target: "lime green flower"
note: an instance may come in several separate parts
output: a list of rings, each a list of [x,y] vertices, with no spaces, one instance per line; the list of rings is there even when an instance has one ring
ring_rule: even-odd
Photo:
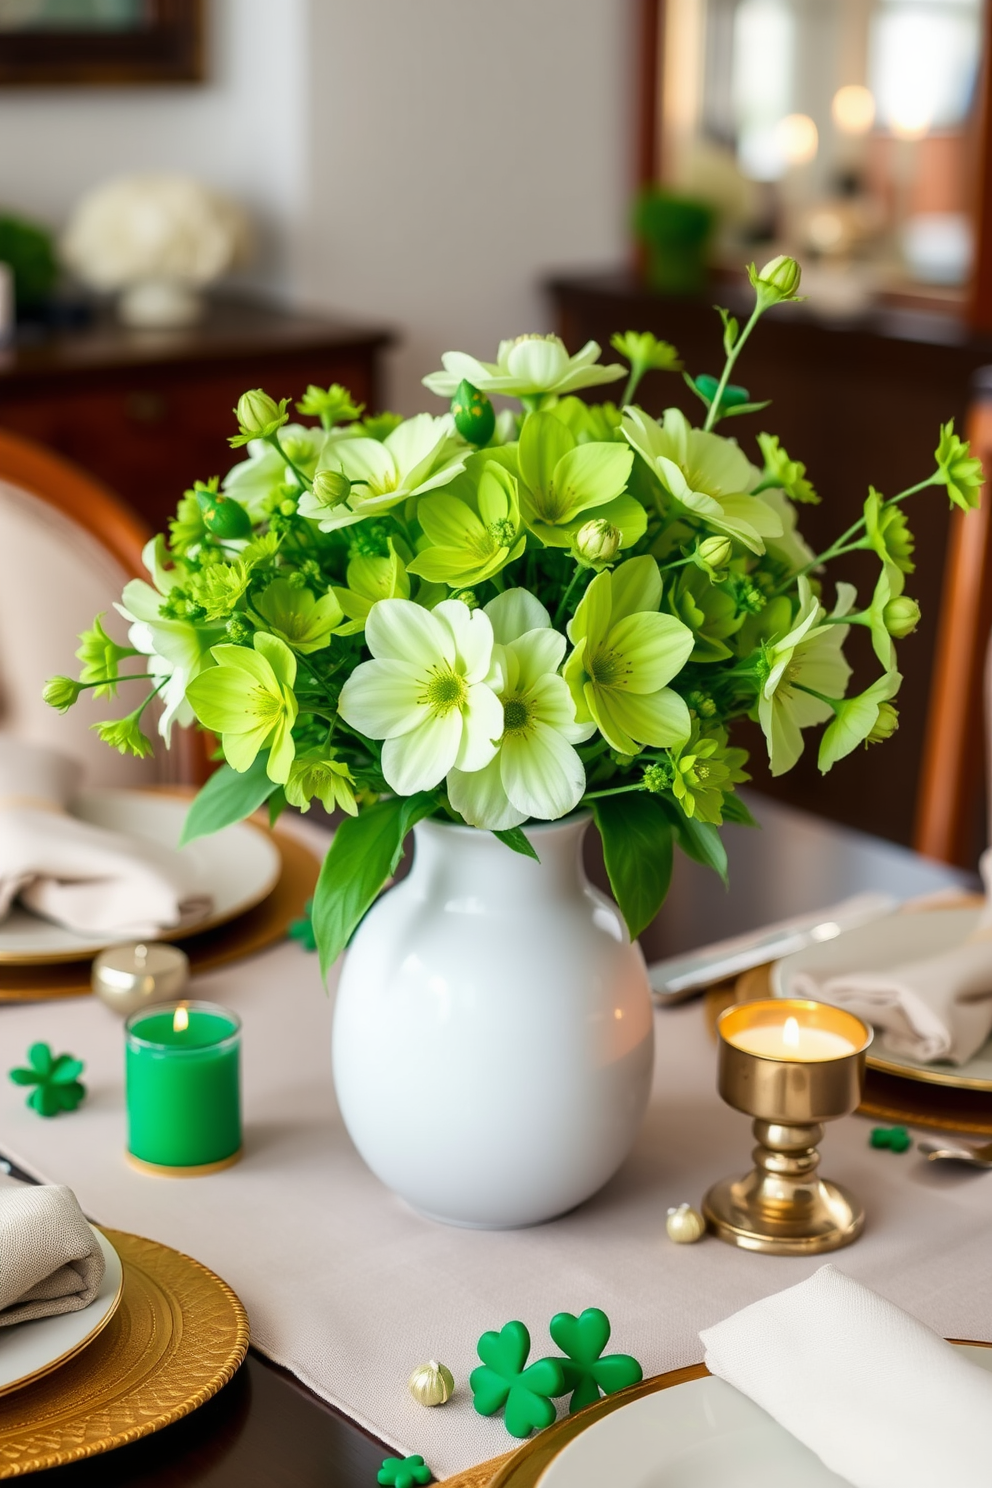
[[[326,647],[343,618],[342,609],[334,593],[330,592],[317,599],[309,588],[295,587],[288,579],[279,577],[273,580],[254,600],[255,607],[267,622],[272,632],[301,654],[307,655]]]
[[[873,744],[886,741],[899,727],[899,717],[897,709],[889,702],[883,701],[879,706],[877,719],[866,738],[866,744]]]
[[[858,623],[867,624],[870,629],[874,653],[887,672],[894,672],[896,660],[893,638],[905,638],[915,630],[920,618],[920,608],[918,602],[903,594],[905,580],[902,570],[892,563],[885,563],[877,581],[871,604],[862,616],[854,617]]]
[[[780,536],[767,538],[766,547],[769,557],[783,564],[790,573],[796,573],[814,563],[816,555],[798,531],[798,520],[796,508],[782,489],[770,488],[759,492],[758,499],[771,508],[781,524],[782,531]]]
[[[48,680],[44,686],[42,696],[45,703],[62,713],[67,712],[76,702],[83,688],[81,683],[63,675],[56,675]]]
[[[670,776],[667,786],[686,816],[717,825],[723,824],[723,797],[733,792],[734,785],[750,778],[742,768],[748,757],[746,750],[728,747],[723,732],[701,736],[695,724],[689,740],[669,750]],[[657,789],[657,781],[648,779],[650,768],[645,773],[645,784],[649,790]]]
[[[938,466],[940,482],[946,486],[951,503],[966,511],[975,508],[979,505],[984,479],[981,460],[970,455],[970,444],[960,439],[954,432],[954,419],[941,426],[940,440],[935,455]]]
[[[220,478],[214,477],[209,484],[197,482],[195,488],[186,492],[178,502],[176,516],[169,520],[169,541],[173,552],[179,556],[184,556],[201,545],[208,535],[198,497],[199,488],[216,491]]]
[[[332,591],[347,619],[339,628],[339,635],[350,635],[362,632],[372,605],[383,599],[398,598],[409,599],[411,588],[405,564],[396,539],[390,536],[387,540],[388,556],[358,555],[352,557],[346,571],[347,588],[335,587]],[[446,597],[446,592],[439,597]]]
[[[765,540],[782,536],[782,522],[768,503],[749,494],[759,481],[760,473],[745,457],[735,440],[693,428],[678,408],[666,410],[662,426],[637,408],[626,409],[621,430],[675,502],[710,528],[726,533],[758,555],[765,551]]]
[[[94,697],[116,695],[120,660],[135,654],[134,649],[120,646],[109,637],[102,625],[102,614],[95,619],[92,627],[79,635],[81,644],[74,655],[83,663],[80,672],[80,682],[84,684],[98,684],[92,688]]]
[[[328,812],[341,808],[350,816],[358,815],[358,805],[355,795],[355,783],[347,765],[336,758],[333,749],[309,751],[293,760],[285,787],[286,801],[304,813],[308,812],[312,798],[317,798]]]
[[[115,749],[123,755],[129,754],[139,758],[150,756],[153,752],[153,744],[141,730],[139,720],[141,709],[121,719],[103,721],[90,725],[96,731],[102,742]]]
[[[408,566],[408,571],[433,583],[443,583],[457,589],[483,583],[521,555],[527,542],[522,528],[517,482],[512,473],[489,459],[472,471],[459,475],[444,491],[425,496],[419,503],[417,517],[430,543]]]
[[[897,716],[889,701],[898,693],[902,678],[898,672],[891,670],[860,695],[837,703],[833,720],[825,731],[820,744],[818,766],[822,773],[828,772],[836,762],[852,752],[859,743],[877,742],[873,738],[883,707],[887,711],[882,717],[882,737],[888,737],[897,725]]]
[[[254,649],[226,644],[213,646],[212,655],[217,666],[192,680],[187,687],[187,699],[200,723],[221,736],[225,759],[237,771],[246,772],[262,749],[269,748],[266,770],[270,779],[285,786],[295,754],[295,744],[291,732],[299,710],[293,688],[297,669],[295,656],[282,639],[262,631],[254,635]]]
[[[466,380],[482,392],[531,399],[567,393],[613,381],[623,376],[625,370],[619,365],[597,365],[601,347],[591,340],[575,356],[569,357],[564,344],[557,335],[525,335],[499,343],[496,363],[487,363],[461,352],[445,352],[442,357],[443,370],[425,376],[422,383],[433,393],[450,400],[462,380]]]
[[[284,398],[278,404],[261,389],[254,389],[242,395],[234,411],[239,425],[239,434],[229,438],[229,444],[233,447],[243,446],[253,439],[269,437],[287,422],[288,416],[286,410],[290,399]]]
[[[567,630],[574,647],[563,670],[575,703],[578,723],[594,721],[612,748],[625,755],[636,755],[644,744],[667,746],[689,737],[691,723],[685,702],[667,684],[681,671],[693,649],[693,633],[674,617],[657,613],[663,588],[656,561],[647,555],[628,560],[612,571],[604,570],[589,585]]]
[[[486,606],[496,640],[493,654],[503,681],[498,694],[504,715],[496,756],[475,773],[453,768],[446,777],[449,802],[470,825],[489,830],[505,830],[530,819],[555,820],[577,807],[586,787],[585,769],[573,745],[590,737],[595,725],[577,725],[573,699],[559,671],[566,647],[565,637],[551,628],[549,614],[528,590],[506,590]]]
[[[826,616],[805,575],[798,579],[800,607],[791,629],[782,638],[765,644],[764,663],[765,675],[758,702],[758,718],[767,743],[771,773],[776,776],[790,770],[803,752],[802,729],[830,719],[834,701],[843,697],[851,671],[841,650],[849,628],[845,625],[820,623]]]
[[[617,443],[579,443],[566,424],[550,411],[531,413],[523,424],[518,448],[521,511],[530,529],[547,545],[567,547],[592,510],[622,530],[639,519],[633,498],[622,498],[633,460],[632,452]]]
[[[871,486],[864,505],[864,514],[867,543],[885,563],[894,565],[905,573],[915,572],[915,566],[911,556],[914,550],[915,542],[901,507],[885,503],[884,497]]]
[[[745,611],[740,611],[732,594],[710,582],[710,578],[694,566],[681,569],[676,582],[668,587],[663,606],[691,630],[694,642],[690,660],[699,663],[710,663],[725,659],[734,653],[725,641],[740,629],[745,619]]]
[[[594,442],[610,443],[615,438],[621,422],[621,410],[612,402],[590,404],[575,396],[570,395],[561,399],[555,406],[555,414],[568,427],[579,444]]]
[[[306,492],[299,500],[298,513],[317,522],[322,531],[330,531],[362,521],[366,517],[379,515],[414,497],[446,484],[463,469],[468,450],[456,446],[453,423],[450,414],[437,418],[423,413],[401,423],[381,441],[366,437],[346,438],[328,442],[321,457],[320,469],[339,470],[352,484],[347,498],[331,505],[316,492]]]
[[[342,688],[337,710],[346,723],[370,739],[383,739],[382,770],[386,783],[399,796],[435,788],[453,767],[471,772],[483,768],[493,757],[503,726],[503,710],[491,685],[493,632],[489,617],[480,610],[472,611],[458,600],[445,600],[429,612],[407,599],[386,599],[371,607],[364,636],[373,659],[356,667]]]
[[[328,441],[325,431],[300,424],[287,424],[279,437],[279,449],[269,440],[254,439],[248,443],[248,458],[233,467],[224,478],[223,491],[243,504],[253,521],[258,522],[272,510],[289,494],[298,496],[301,489],[294,465],[306,478],[312,478],[321,455]]]
[[[336,425],[359,419],[366,405],[355,403],[349,390],[337,383],[324,390],[310,383],[304,396],[296,405],[297,411],[305,416],[320,418],[323,430],[328,431]]]
[[[819,504],[820,498],[809,481],[805,478],[806,466],[801,462],[791,460],[776,436],[761,432],[756,438],[765,462],[764,479],[773,481],[793,502]]]
[[[680,370],[682,365],[675,347],[660,339],[650,332],[637,332],[629,330],[624,333],[614,333],[610,339],[610,346],[630,363],[632,372],[637,371],[642,375],[649,370]]]

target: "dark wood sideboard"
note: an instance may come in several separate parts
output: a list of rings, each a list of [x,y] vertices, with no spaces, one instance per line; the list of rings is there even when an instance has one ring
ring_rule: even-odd
[[[389,331],[312,315],[293,314],[256,303],[217,300],[199,325],[167,332],[125,328],[108,315],[87,326],[41,335],[21,334],[16,344],[0,350],[0,424],[60,452],[100,479],[158,530],[172,513],[178,499],[195,478],[223,475],[240,456],[228,447],[227,436],[237,431],[232,411],[241,392],[260,385],[275,398],[301,396],[308,383],[346,385],[371,411],[380,407],[380,355],[391,339]]]
[[[800,509],[801,530],[819,551],[859,516],[869,481],[888,496],[918,481],[932,469],[940,423],[953,416],[962,432],[974,373],[992,360],[992,337],[977,335],[950,315],[897,309],[876,310],[852,320],[827,319],[807,304],[782,306],[767,315],[741,355],[734,376],[757,399],[771,399],[768,411],[723,422],[719,431],[734,436],[756,460],[755,434],[765,429],[778,433],[792,458],[803,460],[823,503]],[[919,599],[924,614],[916,635],[899,645],[898,658],[905,680],[899,700],[901,728],[889,742],[838,765],[824,778],[816,769],[816,747],[808,748],[793,773],[772,781],[757,727],[744,723],[757,788],[830,818],[907,844],[911,842],[948,535],[948,502],[938,490],[911,498],[907,510],[917,539],[916,572],[908,578],[907,591]],[[720,302],[744,319],[754,299],[745,285],[717,284],[698,300],[663,297],[648,290],[630,273],[554,279],[548,286],[560,332],[572,352],[593,337],[608,351],[610,333],[629,329],[650,330],[675,344],[690,372],[719,374],[723,363],[720,326],[712,305]],[[702,406],[677,375],[650,373],[637,397],[652,414],[674,404],[698,421]],[[879,568],[873,555],[855,554],[832,566],[833,575],[857,583],[862,601],[869,600]],[[879,675],[865,631],[858,631],[846,648],[856,667],[852,691]],[[985,821],[976,809],[974,857],[985,844]]]

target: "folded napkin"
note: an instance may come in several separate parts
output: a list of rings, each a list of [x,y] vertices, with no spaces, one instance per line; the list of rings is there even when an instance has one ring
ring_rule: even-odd
[[[924,1062],[943,1060],[959,1065],[968,1061],[992,1034],[992,848],[983,853],[980,866],[986,889],[986,905],[978,925],[967,940],[951,950],[923,960],[897,965],[885,972],[852,972],[822,980],[807,972],[797,972],[789,982],[789,995],[823,1001],[845,1008],[883,1030],[883,1045],[893,1052]]]
[[[709,1370],[751,1398],[854,1488],[990,1488],[992,1469],[989,1428],[992,1421],[992,1375],[899,1308],[828,1264],[798,1285],[756,1303],[700,1334]]]
[[[0,1326],[81,1310],[93,1302],[105,1274],[104,1255],[73,1194],[67,1186],[3,1185],[0,1189]]]
[[[6,917],[15,898],[33,912],[78,932],[150,939],[165,929],[181,929],[201,921],[212,909],[212,898],[189,885],[189,871],[180,854],[164,846],[95,827],[68,814],[67,804],[78,785],[80,770],[76,763],[56,752],[10,739],[0,739],[0,922]]]

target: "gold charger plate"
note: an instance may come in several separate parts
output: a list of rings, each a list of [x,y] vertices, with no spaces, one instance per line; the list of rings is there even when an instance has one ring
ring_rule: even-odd
[[[306,901],[314,892],[320,865],[313,853],[294,837],[277,830],[271,835],[282,859],[279,880],[270,894],[251,910],[218,927],[176,941],[189,957],[194,975],[251,955],[284,938],[292,921],[302,916]],[[0,967],[0,1002],[40,1000],[90,994],[91,958],[72,963],[29,967]]]
[[[542,1475],[552,1462],[569,1443],[600,1420],[635,1400],[707,1376],[709,1372],[704,1364],[699,1363],[649,1378],[560,1420],[523,1444],[518,1450],[443,1480],[444,1488],[537,1488]],[[950,1340],[956,1343],[967,1343],[974,1347],[992,1347],[986,1343],[975,1343],[969,1340]]]
[[[199,1262],[153,1241],[110,1229],[104,1232],[120,1255],[124,1268],[123,1298],[111,1321],[86,1350],[49,1375],[0,1400],[0,1479],[11,1478],[86,1458],[125,1445],[175,1422],[206,1402],[231,1379],[245,1357],[249,1341],[248,1317],[230,1287]]]

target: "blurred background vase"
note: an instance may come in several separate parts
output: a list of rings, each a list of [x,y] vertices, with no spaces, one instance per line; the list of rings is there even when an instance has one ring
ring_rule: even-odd
[[[194,323],[203,312],[203,290],[248,256],[250,237],[247,219],[238,205],[192,178],[174,174],[145,174],[115,178],[87,194],[78,204],[62,241],[62,256],[68,268],[91,290],[119,293],[118,312],[124,323],[138,327],[179,327]]]

